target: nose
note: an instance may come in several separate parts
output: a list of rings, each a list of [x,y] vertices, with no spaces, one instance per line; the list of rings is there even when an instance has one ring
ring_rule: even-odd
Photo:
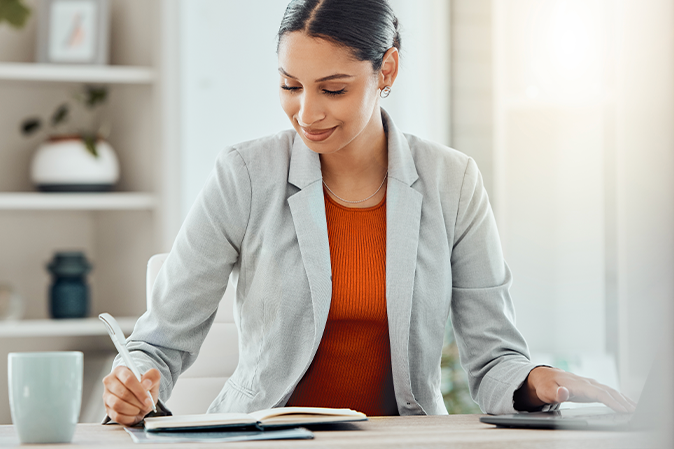
[[[311,93],[303,93],[300,103],[300,108],[296,117],[299,124],[304,127],[308,127],[315,123],[320,121],[325,118],[325,113],[323,109],[319,98]]]

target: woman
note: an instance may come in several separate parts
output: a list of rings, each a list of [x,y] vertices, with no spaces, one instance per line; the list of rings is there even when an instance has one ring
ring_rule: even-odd
[[[390,94],[398,72],[400,42],[397,20],[385,0],[297,0],[288,5],[277,37],[281,104],[295,129],[231,147],[220,154],[214,171],[189,214],[154,287],[152,312],[142,316],[127,344],[144,374],[141,384],[121,365],[104,379],[106,411],[111,418],[126,426],[140,421],[153,407],[145,392],[166,401],[178,376],[191,365],[211,324],[231,272],[237,280],[235,311],[240,338],[240,359],[236,370],[210,408],[209,412],[244,412],[285,405],[348,407],[373,415],[446,414],[440,390],[440,360],[445,323],[451,314],[463,365],[468,373],[472,396],[486,413],[502,413],[536,409],[568,400],[601,401],[618,411],[633,411],[634,404],[616,391],[595,382],[549,367],[537,367],[530,362],[526,342],[514,326],[514,313],[508,290],[511,278],[501,252],[495,224],[478,169],[470,158],[449,148],[401,133],[379,105],[379,98]]]

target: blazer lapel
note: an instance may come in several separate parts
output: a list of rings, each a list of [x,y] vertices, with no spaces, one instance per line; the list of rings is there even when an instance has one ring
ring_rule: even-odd
[[[426,414],[415,399],[412,391],[409,361],[409,337],[415,272],[416,268],[422,200],[422,194],[411,187],[418,177],[412,156],[406,138],[395,126],[386,112],[382,110],[382,115],[388,129],[389,178],[387,189],[387,228],[386,251],[386,292],[391,352],[392,372],[399,411],[408,414]]]
[[[329,245],[319,156],[304,145],[300,138],[296,137],[292,151],[288,181],[302,190],[287,198],[295,227],[304,266],[308,279],[312,301],[314,321],[314,343],[310,361],[312,360],[321,340],[329,312],[332,292],[331,266]]]

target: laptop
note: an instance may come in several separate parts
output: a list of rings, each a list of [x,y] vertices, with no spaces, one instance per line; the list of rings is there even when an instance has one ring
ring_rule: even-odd
[[[660,412],[666,410],[666,396],[661,393],[665,373],[663,364],[657,362],[651,370],[634,413],[617,413],[605,406],[575,408],[544,412],[527,412],[504,415],[485,416],[480,418],[481,422],[503,427],[547,429],[628,430],[639,430],[651,428],[661,425],[666,415]]]

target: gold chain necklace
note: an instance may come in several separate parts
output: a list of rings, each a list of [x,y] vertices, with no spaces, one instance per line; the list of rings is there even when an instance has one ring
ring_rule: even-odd
[[[371,195],[364,199],[356,201],[352,201],[344,199],[339,196],[329,188],[330,187],[326,184],[324,180],[322,181],[327,190],[338,199],[346,203],[355,204],[364,202],[372,198],[373,197],[380,191],[384,184],[387,178],[388,174],[388,170],[387,170],[383,180],[378,189]]]

